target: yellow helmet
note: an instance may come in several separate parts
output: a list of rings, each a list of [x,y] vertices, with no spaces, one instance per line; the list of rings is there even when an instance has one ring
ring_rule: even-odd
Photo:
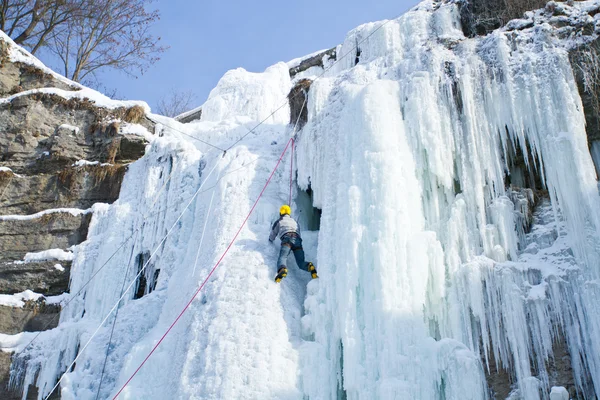
[[[291,209],[289,205],[282,205],[280,209],[280,215],[291,215]]]

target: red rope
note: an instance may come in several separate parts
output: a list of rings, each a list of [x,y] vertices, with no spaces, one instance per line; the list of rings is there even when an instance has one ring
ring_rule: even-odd
[[[118,397],[139,371],[172,329],[186,311],[203,288],[209,279],[220,264],[230,249],[248,220],[265,191],[291,143],[293,143],[293,137],[288,142],[279,159],[275,167],[271,173],[266,183],[247,216],[226,249],[203,282],[183,309],[174,321],[138,367],[113,398],[113,400],[117,399]]]
[[[292,145],[291,150],[291,158],[290,177],[290,187],[289,200],[288,205],[292,206],[291,205],[292,201],[293,173],[294,149],[294,145],[295,143],[293,138],[290,139]]]

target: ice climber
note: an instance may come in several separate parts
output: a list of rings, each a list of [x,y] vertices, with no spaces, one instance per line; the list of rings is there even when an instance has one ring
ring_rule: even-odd
[[[299,268],[304,270],[310,272],[313,279],[318,278],[316,269],[312,262],[305,262],[305,255],[302,246],[302,240],[300,235],[298,223],[291,217],[291,209],[289,205],[283,205],[280,209],[280,218],[274,223],[268,240],[272,243],[279,234],[281,245],[278,261],[278,271],[274,281],[278,283],[287,275],[287,259],[291,251],[293,251],[296,262]]]

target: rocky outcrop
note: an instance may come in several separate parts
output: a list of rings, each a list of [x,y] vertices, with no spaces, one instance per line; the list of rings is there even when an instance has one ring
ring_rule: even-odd
[[[60,261],[50,260],[18,264],[9,262],[0,264],[0,294],[10,294],[19,293],[27,290],[31,290],[37,293],[42,293],[48,296],[60,295],[68,290],[71,262],[63,260]]]
[[[308,100],[308,93],[313,82],[313,80],[306,78],[299,79],[297,78],[293,87],[288,95],[288,99],[290,107],[290,124],[294,125],[298,123],[298,129],[301,129],[306,123],[308,119],[308,107],[306,103]],[[325,68],[324,59],[335,63],[337,56],[337,48],[334,47],[301,61],[297,66],[290,68],[289,73],[292,80],[299,74],[313,67]]]
[[[69,249],[85,240],[93,213],[92,206],[96,203],[112,203],[118,198],[121,185],[129,164],[143,156],[147,143],[145,137],[131,133],[143,130],[139,125],[152,132],[155,124],[146,117],[145,108],[138,104],[113,102],[108,106],[87,97],[89,90],[50,71],[0,33],[0,294],[11,295],[29,290],[47,297],[68,292],[71,263]],[[0,304],[0,333],[11,335],[26,331],[39,331],[56,327],[61,305],[47,303],[43,297],[36,301],[27,301],[21,308]],[[20,394],[8,390],[10,353],[0,352],[0,399],[20,398]],[[35,398],[38,389],[30,388],[27,398]]]
[[[38,93],[27,93],[22,95],[12,96],[7,101],[0,103],[0,131],[6,133],[0,139],[1,161],[16,173],[38,174],[55,172],[69,166],[79,160],[94,160],[111,163],[126,162],[140,157],[143,152],[143,146],[138,146],[142,151],[125,158],[120,150],[122,138],[119,134],[122,123],[140,123],[150,128],[153,123],[143,117],[144,109],[131,108],[109,109],[97,107],[90,100],[66,99],[56,94]],[[126,136],[128,141],[145,142],[141,137]]]
[[[548,0],[462,0],[458,2],[460,10],[463,33],[468,37],[472,37],[487,34],[503,26],[512,19],[521,18],[526,11],[542,8],[547,4]]]
[[[308,108],[307,104],[309,91],[313,81],[309,79],[301,79],[294,86],[288,95],[288,99],[290,107],[290,124],[295,125],[297,122],[297,129],[301,129],[306,123],[308,119]]]
[[[5,196],[0,204],[3,214],[19,214],[28,215],[52,208],[70,208],[87,209],[97,202],[112,203],[118,196],[121,182],[127,169],[126,165],[98,165],[79,166],[68,166],[52,174],[23,175],[13,176],[4,179],[0,178],[0,190],[4,189]]]
[[[176,120],[181,123],[189,123],[194,121],[198,121],[201,119],[202,113],[202,108],[196,108],[198,109],[191,110],[180,115],[175,117],[175,121]]]
[[[42,302],[28,302],[24,307],[20,308],[0,306],[0,331],[7,334],[16,334],[27,331],[37,331],[55,328],[58,324],[58,320],[57,315],[60,311],[60,307],[55,305],[47,305]]]
[[[28,55],[20,49],[12,47],[9,43],[0,39],[0,97],[6,97],[6,96],[32,89],[52,87],[67,90],[77,90],[81,87],[74,83],[63,80],[33,65],[23,62],[10,60],[9,52],[14,51],[20,53],[25,57]]]
[[[577,47],[571,50],[569,54],[571,62],[574,67],[575,76],[584,108],[586,120],[586,128],[588,136],[588,141],[590,144],[594,141],[600,141],[600,42],[599,38],[586,45]]]
[[[41,215],[35,218],[20,220],[4,220],[0,217],[0,251],[2,259],[6,261],[22,260],[27,252],[38,252],[49,249],[66,248],[81,243],[87,236],[87,230],[91,217],[91,213],[76,215],[66,212],[56,212]]]
[[[337,56],[337,49],[338,48],[334,47],[318,54],[314,56],[307,58],[300,62],[297,66],[290,68],[289,73],[291,78],[293,78],[298,74],[302,72],[307,70],[312,67],[324,67],[323,60],[326,58],[330,60],[335,61]]]

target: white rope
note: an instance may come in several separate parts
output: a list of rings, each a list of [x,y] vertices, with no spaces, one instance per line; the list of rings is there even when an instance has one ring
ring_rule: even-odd
[[[96,329],[90,338],[63,374],[49,393],[44,399],[47,400],[60,384],[63,379],[80,357],[104,324],[116,309],[121,301],[136,282],[140,275],[143,273],[158,250],[170,235],[174,228],[197,196],[218,165],[220,160],[218,160],[206,178],[192,197],[180,215],[164,237],[154,250],[150,257],[112,308]],[[196,268],[200,250],[203,242],[208,219],[216,190],[216,183],[211,198],[209,208],[203,229],[199,245],[193,270],[193,274]],[[295,133],[307,101],[307,94],[305,93],[303,104],[293,129],[293,133]],[[162,191],[171,177],[173,170],[165,183],[159,191]],[[215,146],[210,145],[218,149],[223,150]],[[218,176],[216,182],[220,181]],[[169,128],[176,130],[170,126]]]
[[[202,232],[199,244],[198,243],[198,248],[192,274],[192,278],[194,275],[197,264],[200,251],[204,238],[208,220],[211,213],[213,201],[217,186],[219,185],[215,184],[213,190],[210,201],[208,210],[206,214],[205,221]],[[218,183],[220,179],[220,170],[217,176],[216,183]]]
[[[222,156],[215,164],[215,165],[190,200],[177,219],[173,224],[167,233],[155,249],[149,258],[133,280],[102,321],[92,335],[66,370],[46,397],[45,400],[48,400],[49,398],[79,358],[84,352],[101,328],[118,306],[121,301],[136,282],[139,277],[144,271],[156,253],[169,236],[182,217],[199,193],[202,188],[214,171],[222,158]]]

